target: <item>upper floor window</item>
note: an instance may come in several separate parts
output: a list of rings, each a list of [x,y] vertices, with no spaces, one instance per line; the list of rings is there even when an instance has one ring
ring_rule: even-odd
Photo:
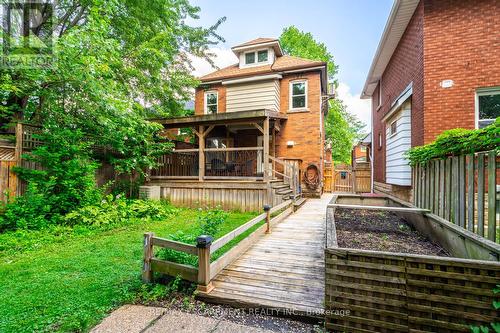
[[[254,51],[245,53],[245,65],[249,65],[257,63],[263,63],[268,62],[269,57],[269,53],[268,50],[261,50],[259,51]]]
[[[245,53],[245,64],[251,64],[255,63],[255,52],[248,52],[250,53]]]
[[[218,111],[218,95],[217,91],[211,91],[209,92],[205,92],[205,114],[216,114]]]
[[[377,107],[381,106],[382,102],[382,93],[381,80],[379,80],[378,85],[378,89],[377,93],[378,97],[377,102]]]
[[[307,108],[307,81],[294,81],[290,83],[291,87],[291,92],[290,96],[291,100],[291,105],[290,109],[302,109]]]
[[[500,117],[500,86],[495,88],[481,89],[477,91],[476,96],[476,127],[481,128],[485,127],[493,123],[497,117]]]
[[[258,51],[258,54],[257,59],[258,57],[258,62],[267,62],[268,60],[268,50],[260,50],[262,51]]]
[[[367,149],[367,147],[362,145],[361,147],[360,145],[360,152],[365,153],[366,153]]]

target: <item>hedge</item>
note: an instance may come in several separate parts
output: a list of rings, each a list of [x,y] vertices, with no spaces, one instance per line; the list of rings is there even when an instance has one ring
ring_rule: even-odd
[[[408,159],[411,166],[418,164],[426,163],[432,159],[445,158],[451,156],[455,156],[483,151],[496,150],[497,154],[500,153],[500,117],[498,117],[494,123],[482,129],[469,130],[461,128],[454,129],[445,131],[437,137],[435,141],[429,144],[412,148],[405,154]]]

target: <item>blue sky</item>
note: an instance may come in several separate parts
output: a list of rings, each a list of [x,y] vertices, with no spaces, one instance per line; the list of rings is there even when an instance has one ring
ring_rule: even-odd
[[[258,37],[279,37],[284,27],[295,25],[301,30],[312,33],[316,40],[323,42],[334,56],[336,62],[339,67],[338,81],[342,84],[339,88],[339,95],[347,105],[350,112],[354,113],[366,123],[369,122],[369,101],[358,101],[369,68],[392,5],[393,0],[333,0],[327,1],[269,0],[265,1],[257,0],[250,1],[218,0],[192,0],[191,3],[201,7],[200,19],[196,23],[207,27],[216,22],[219,17],[226,16],[227,20],[220,27],[218,31],[226,42],[217,46],[218,65],[223,66],[236,62],[228,49],[233,46]],[[212,70],[208,67],[195,64],[198,75]]]

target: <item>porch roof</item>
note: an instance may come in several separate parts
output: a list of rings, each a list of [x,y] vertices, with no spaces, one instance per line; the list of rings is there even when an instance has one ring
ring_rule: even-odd
[[[172,118],[164,118],[150,119],[153,121],[160,123],[166,128],[174,128],[191,127],[201,125],[205,125],[222,124],[220,125],[235,123],[250,122],[253,120],[261,120],[266,118],[275,119],[287,119],[286,115],[282,113],[265,109],[257,110],[233,112],[229,112],[214,114],[200,115]]]

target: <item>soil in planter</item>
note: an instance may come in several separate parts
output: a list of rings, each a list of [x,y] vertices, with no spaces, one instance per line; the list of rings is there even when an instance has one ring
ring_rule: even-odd
[[[335,222],[337,233],[337,238],[339,247],[352,248],[368,250],[430,255],[445,256],[450,256],[443,248],[429,240],[412,228],[410,224],[404,219],[399,217],[392,212],[384,211],[363,210],[353,209],[337,209],[335,215]]]

